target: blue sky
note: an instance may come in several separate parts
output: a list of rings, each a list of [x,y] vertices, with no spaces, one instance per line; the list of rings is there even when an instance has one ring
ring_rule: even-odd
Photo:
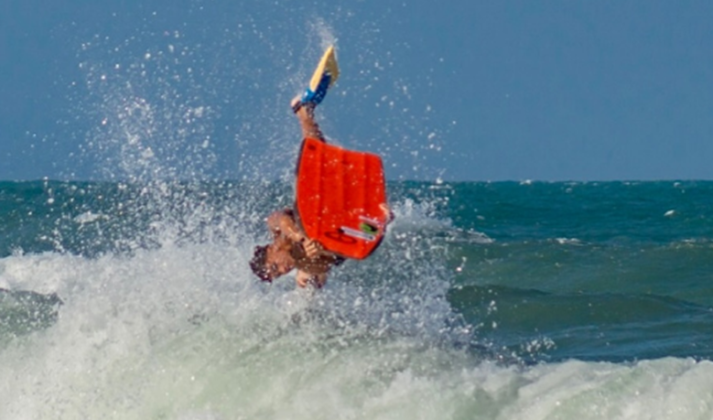
[[[511,180],[713,179],[713,49],[713,3],[698,1],[452,1],[278,1],[180,0],[173,1],[5,0],[0,7],[0,179],[59,179],[236,178],[289,177],[299,141],[297,126],[286,105],[305,83],[324,46],[335,40],[343,75],[318,112],[326,134],[342,145],[382,153],[390,179]]]

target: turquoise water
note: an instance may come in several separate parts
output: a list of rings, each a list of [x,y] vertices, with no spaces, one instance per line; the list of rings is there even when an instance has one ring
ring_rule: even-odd
[[[0,288],[4,288],[0,308],[0,418],[233,419],[244,418],[599,419],[603,418],[706,419],[713,417],[713,340],[710,333],[713,311],[711,219],[713,182],[499,183],[390,183],[389,196],[397,218],[381,248],[366,262],[349,261],[335,271],[326,288],[315,295],[295,289],[291,276],[271,285],[259,283],[247,266],[253,246],[268,239],[261,221],[272,208],[291,203],[290,183],[124,183],[2,182],[0,186]]]

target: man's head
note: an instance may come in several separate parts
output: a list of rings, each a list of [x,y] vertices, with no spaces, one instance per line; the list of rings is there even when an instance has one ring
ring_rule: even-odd
[[[253,257],[250,262],[250,266],[253,272],[263,281],[271,282],[275,278],[287,273],[292,270],[294,266],[289,255],[283,255],[286,253],[269,245],[265,246],[256,246]]]
[[[254,274],[258,276],[262,281],[266,281],[271,282],[272,278],[270,274],[266,264],[267,256],[267,250],[268,246],[256,246],[255,248],[253,257],[250,262],[250,266]]]

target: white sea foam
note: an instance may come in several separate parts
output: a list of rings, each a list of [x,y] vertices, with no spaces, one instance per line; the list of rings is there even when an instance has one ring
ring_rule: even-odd
[[[83,224],[92,223],[97,221],[103,218],[106,218],[106,216],[101,214],[95,213],[91,211],[87,211],[77,216],[73,219],[76,223]]]
[[[570,238],[562,237],[560,238],[555,238],[554,241],[559,244],[562,245],[577,245],[581,244],[581,240],[580,240],[576,238]]]
[[[505,419],[657,419],[710,418],[713,413],[713,362],[671,358],[625,364],[571,361],[526,367],[502,365],[437,339],[449,333],[443,324],[450,308],[433,290],[419,296],[389,295],[387,289],[364,290],[347,281],[334,279],[326,290],[314,296],[294,289],[289,278],[269,287],[246,274],[249,246],[229,248],[203,244],[141,251],[132,256],[106,256],[94,259],[55,254],[12,256],[1,260],[6,275],[25,288],[44,287],[60,293],[64,301],[58,323],[49,329],[17,340],[0,350],[0,418],[17,419],[232,419],[236,418]]]
[[[450,242],[473,243],[486,244],[494,242],[484,233],[471,230],[465,230],[454,226],[451,220],[436,216],[436,203],[424,201],[418,203],[411,199],[407,199],[402,202],[396,203],[393,208],[396,218],[390,228],[397,236],[403,231],[411,231],[416,230],[434,233],[441,235],[446,234],[446,240]]]

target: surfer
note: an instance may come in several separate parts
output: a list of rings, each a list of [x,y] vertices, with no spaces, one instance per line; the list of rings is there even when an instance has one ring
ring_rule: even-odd
[[[250,265],[253,272],[263,281],[269,282],[297,268],[296,279],[297,286],[304,288],[311,285],[317,288],[323,287],[327,279],[327,275],[331,267],[340,265],[345,259],[326,250],[318,241],[308,238],[298,224],[295,218],[295,212],[291,209],[283,209],[272,213],[266,220],[267,225],[273,236],[273,240],[270,244],[256,247]],[[291,104],[293,110],[299,121],[301,127],[303,138],[312,138],[327,143],[314,117],[315,102],[304,102],[297,96]],[[388,218],[387,224],[393,219],[393,214],[385,204],[382,208]]]
[[[381,204],[371,209],[371,214],[360,214],[360,231],[348,226],[340,227],[337,232],[332,231],[328,232],[340,238],[347,234],[346,244],[354,244],[360,240],[370,242],[369,251],[365,253],[355,253],[348,249],[340,251],[340,255],[326,249],[321,241],[310,238],[298,222],[295,209],[286,209],[274,212],[265,220],[273,238],[270,244],[256,247],[250,263],[251,270],[262,280],[268,282],[297,268],[296,281],[299,287],[313,286],[317,288],[324,286],[329,270],[345,261],[344,256],[361,259],[369,255],[379,243],[384,234],[386,225],[394,218],[386,203],[383,188],[383,178],[381,178],[382,185],[376,189],[381,192]],[[292,110],[298,118],[305,143],[313,142],[326,144],[326,140],[314,118],[315,107],[323,100],[330,86],[335,83],[339,75],[339,70],[333,45],[323,55],[309,85],[302,95],[297,96],[291,103]],[[294,208],[299,208],[300,199]],[[329,211],[329,206],[321,209]],[[312,149],[316,150],[317,146],[313,144]],[[381,168],[380,159],[377,166]],[[326,236],[333,240],[333,236]]]

